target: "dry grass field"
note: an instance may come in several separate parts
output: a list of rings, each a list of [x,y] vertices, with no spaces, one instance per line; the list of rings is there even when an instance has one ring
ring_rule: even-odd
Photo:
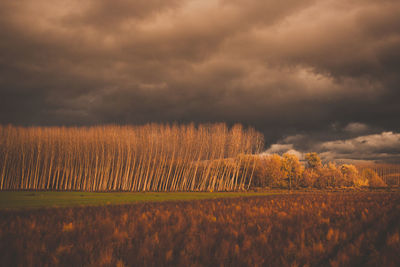
[[[53,208],[30,210],[19,210],[0,211],[0,262],[2,266],[398,266],[400,259],[400,194],[395,192],[356,192],[348,193],[309,193],[173,202],[147,203],[97,207]]]

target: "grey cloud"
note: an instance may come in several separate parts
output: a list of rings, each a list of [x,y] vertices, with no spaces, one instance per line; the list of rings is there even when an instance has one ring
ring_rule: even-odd
[[[365,124],[357,122],[350,122],[344,129],[344,130],[350,133],[362,133],[367,131],[368,130],[368,126]]]
[[[272,144],[270,148],[263,152],[261,155],[270,155],[275,154],[282,155],[285,153],[293,154],[297,156],[300,160],[304,160],[304,153],[301,152],[294,149],[293,144]]]
[[[265,134],[267,146],[295,136],[302,141],[294,142],[296,150],[302,151],[322,142],[355,138],[361,134],[366,135],[385,131],[400,132],[398,121],[400,114],[399,100],[400,36],[400,4],[396,1],[288,1],[187,1],[183,0],[163,1],[23,1],[6,0],[0,3],[0,122],[27,125],[83,125],[105,123],[143,123],[151,121],[164,122],[208,122],[223,121],[254,126]]]
[[[343,139],[338,139],[330,141],[319,141],[313,140],[308,136],[299,135],[287,137],[279,143],[271,145],[269,149],[267,149],[265,153],[269,154],[274,153],[282,154],[288,151],[298,151],[299,156],[312,151],[320,154],[321,158],[325,161],[353,162],[356,161],[366,161],[385,162],[400,163],[400,133],[388,132],[376,133],[378,134],[361,135],[353,138]],[[301,144],[303,144],[308,142],[308,146],[305,150]]]
[[[325,142],[320,145],[323,150],[332,151],[336,151],[344,154],[353,152],[357,151],[358,153],[371,152],[375,153],[380,152],[400,152],[400,134],[395,133],[391,132],[384,132],[380,134],[361,136],[356,138],[345,140],[331,141]]]
[[[182,1],[178,0],[165,1],[161,0],[137,0],[133,1],[125,0],[117,0],[113,1],[101,0],[93,0],[82,3],[78,1],[71,1],[80,7],[79,8],[66,15],[63,21],[73,25],[76,23],[82,26],[100,27],[104,28],[105,27],[111,29],[110,27],[115,27],[127,20],[133,20],[133,21],[151,18],[159,13],[164,12],[167,10],[177,8]]]
[[[347,140],[331,141],[323,143],[320,145],[322,152],[322,156],[328,159],[355,160],[369,160],[381,162],[387,162],[400,163],[400,133],[384,132],[380,134],[362,136],[352,139]]]

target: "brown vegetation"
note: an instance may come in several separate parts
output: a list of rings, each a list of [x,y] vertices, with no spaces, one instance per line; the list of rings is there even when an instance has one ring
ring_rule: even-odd
[[[116,206],[57,209],[47,209],[31,211],[0,211],[0,261],[3,266],[389,266],[397,266],[400,261],[400,193],[358,193],[295,194],[231,199],[127,205]]]
[[[338,165],[332,162],[323,165],[318,155],[315,152],[306,154],[306,158],[305,169],[294,154],[286,154],[280,156],[275,154],[271,155],[261,156],[257,162],[255,173],[253,186],[287,188],[300,188],[313,187],[321,189],[343,187],[387,187],[386,182],[371,168],[363,168],[361,172],[356,166],[349,164]],[[396,184],[393,180],[391,186]]]
[[[255,165],[255,160],[251,154],[259,152],[262,147],[263,136],[252,129],[244,129],[240,124],[228,129],[225,124],[187,125],[168,125],[150,124],[142,126],[109,126],[87,127],[32,127],[28,128],[8,126],[0,126],[0,190],[21,189],[46,190],[71,190],[94,191],[119,190],[130,191],[215,191],[245,189],[249,186]]]

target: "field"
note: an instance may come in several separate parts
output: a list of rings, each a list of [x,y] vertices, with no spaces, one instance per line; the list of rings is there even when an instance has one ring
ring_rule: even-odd
[[[18,210],[0,210],[0,261],[3,266],[272,266],[398,266],[400,259],[400,196],[399,192],[306,193],[301,193],[205,200],[179,201],[172,201],[118,205]]]
[[[123,204],[143,202],[171,201],[222,198],[229,197],[252,196],[258,196],[276,194],[280,194],[286,191],[251,192],[164,192],[138,192],[134,193],[126,192],[94,192],[42,191],[0,191],[0,209],[25,209],[34,208],[57,207],[65,207],[89,205],[94,206],[104,205]]]

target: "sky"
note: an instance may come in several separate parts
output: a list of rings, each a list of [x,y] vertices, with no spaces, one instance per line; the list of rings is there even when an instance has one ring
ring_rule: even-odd
[[[0,5],[0,124],[25,125],[76,125],[165,123],[212,122],[240,123],[254,127],[265,135],[265,153],[280,153],[291,151],[300,155],[310,151],[319,152],[325,160],[370,161],[400,163],[400,0],[289,0],[285,1],[269,0],[112,0],[53,0],[1,0]]]

